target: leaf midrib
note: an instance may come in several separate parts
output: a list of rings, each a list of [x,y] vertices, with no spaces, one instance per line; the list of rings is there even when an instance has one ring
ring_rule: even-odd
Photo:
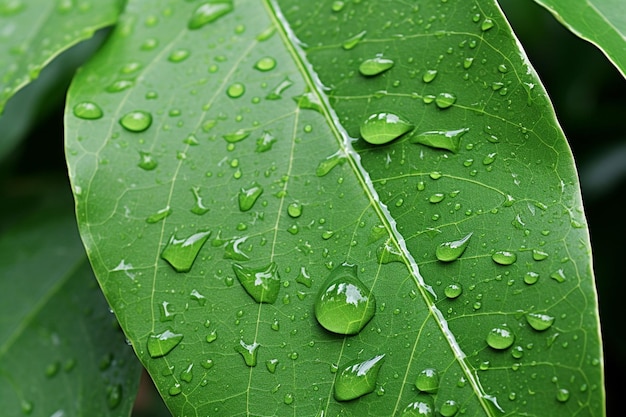
[[[308,62],[305,54],[275,0],[264,0],[264,5],[284,44],[309,89],[320,100],[322,113],[327,122],[340,149],[344,154],[351,169],[377,215],[381,221],[390,237],[389,239],[400,252],[403,261],[408,268],[422,298],[445,338],[486,414],[491,417],[496,417],[491,408],[487,403],[489,396],[484,392],[477,377],[470,367],[465,359],[466,355],[461,349],[449,328],[443,315],[432,301],[431,295],[435,295],[430,287],[426,285],[419,271],[417,263],[405,245],[404,239],[395,226],[395,221],[385,206],[381,202],[370,178],[367,172],[361,164],[359,155],[350,144],[350,137],[347,132],[339,122],[339,118],[331,106],[320,82],[312,67]],[[391,415],[397,414],[399,405],[397,402]]]

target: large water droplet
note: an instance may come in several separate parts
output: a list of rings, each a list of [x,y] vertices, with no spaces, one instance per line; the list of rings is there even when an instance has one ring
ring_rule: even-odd
[[[389,69],[394,66],[394,61],[390,59],[384,58],[379,53],[376,57],[369,59],[364,60],[359,67],[359,71],[362,75],[367,76],[374,76],[379,74]]]
[[[517,258],[516,254],[512,252],[506,251],[496,251],[492,256],[492,260],[497,263],[501,265],[510,265],[516,262]]]
[[[420,391],[428,393],[435,393],[438,391],[439,383],[439,375],[437,371],[433,368],[426,368],[419,373],[416,379],[415,385]]]
[[[280,289],[280,279],[278,273],[277,265],[272,261],[270,264],[264,267],[254,268],[244,266],[237,264],[233,264],[233,269],[238,279],[244,288],[253,299],[260,303],[275,303]]]
[[[193,13],[188,23],[188,28],[192,30],[198,29],[207,24],[215,21],[233,10],[233,2],[230,0],[219,0],[205,3],[199,6]]]
[[[435,148],[448,150],[456,154],[460,149],[460,142],[461,136],[467,132],[470,128],[462,128],[462,129],[443,131],[429,131],[414,135],[409,138],[410,143],[415,143],[424,145]]]
[[[529,325],[534,329],[538,331],[542,331],[546,330],[551,327],[554,322],[555,318],[551,316],[545,314],[539,313],[526,313],[526,319]]]
[[[151,334],[148,339],[147,346],[149,355],[153,358],[161,357],[166,355],[174,349],[183,339],[183,335],[175,333],[169,329],[168,329],[163,332],[158,334]]]
[[[336,377],[334,389],[334,396],[337,401],[347,401],[355,399],[372,392],[376,386],[376,380],[385,355],[381,354],[365,361],[357,360],[351,362],[344,365]]]
[[[491,330],[486,337],[486,341],[489,346],[495,349],[501,350],[506,349],[511,346],[514,342],[515,338],[514,334],[510,331],[506,325],[501,325],[500,327],[496,327]]]
[[[412,130],[415,127],[409,121],[393,113],[382,112],[370,115],[361,125],[360,132],[363,139],[369,143],[378,145],[387,143]]]
[[[165,260],[178,272],[186,272],[190,270],[201,248],[208,238],[211,232],[209,231],[201,231],[183,239],[177,239],[174,234],[171,236],[169,241],[162,253],[161,257]]]
[[[455,241],[441,243],[436,250],[436,255],[437,259],[443,262],[450,262],[455,260],[459,258],[465,250],[468,245],[470,239],[472,235],[472,232],[460,239]]]
[[[73,112],[75,116],[83,119],[92,120],[101,118],[103,116],[103,112],[101,108],[95,103],[86,101],[87,102],[82,102],[75,105],[73,109]]]
[[[446,109],[450,107],[455,103],[457,98],[454,94],[446,92],[442,92],[435,98],[435,102],[437,106],[441,109]]]
[[[360,41],[364,38],[367,32],[364,30],[349,38],[342,43],[342,47],[346,50],[350,50],[357,46]]]
[[[258,183],[254,182],[250,187],[246,188],[241,188],[239,192],[238,199],[239,207],[241,211],[248,211],[253,207],[255,203],[264,191],[262,187]]]
[[[260,345],[255,342],[251,344],[247,344],[242,339],[239,343],[234,349],[239,353],[240,353],[244,361],[247,366],[252,367],[256,366],[257,362],[258,349]]]
[[[320,288],[315,305],[315,314],[318,321],[323,327],[330,331],[341,334],[356,334],[371,320],[375,313],[376,305],[373,293],[357,278],[357,267],[343,264],[333,270]]]
[[[141,132],[147,130],[150,126],[152,122],[152,115],[144,111],[138,110],[136,111],[132,111],[124,115],[119,121],[122,126],[127,130],[133,132]]]

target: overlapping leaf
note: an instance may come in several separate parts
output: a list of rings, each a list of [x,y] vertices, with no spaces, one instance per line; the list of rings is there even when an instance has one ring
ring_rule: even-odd
[[[78,75],[69,93],[66,150],[82,236],[98,278],[127,335],[174,415],[411,415],[426,406],[445,415],[554,414],[602,415],[603,411],[602,359],[588,237],[572,157],[541,86],[494,3],[453,1],[414,5],[395,2],[210,2],[170,5],[165,1],[129,1],[120,27],[97,57]],[[374,318],[345,323],[341,317],[368,296],[367,318],[375,298]],[[466,236],[464,252],[437,260],[437,247],[447,244],[448,253]],[[352,288],[342,307],[337,288]],[[323,306],[319,295],[336,294],[333,302]]]

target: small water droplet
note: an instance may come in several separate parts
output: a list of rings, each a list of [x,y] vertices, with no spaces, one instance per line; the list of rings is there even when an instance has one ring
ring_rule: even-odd
[[[526,313],[526,319],[529,325],[534,329],[538,331],[544,331],[551,327],[554,322],[555,318],[546,314],[538,313]]]
[[[494,27],[495,24],[492,19],[488,18],[485,18],[481,24],[481,30],[484,32],[489,30]]]
[[[163,301],[163,302],[159,304],[160,314],[160,321],[163,322],[167,321],[171,321],[175,318],[175,314],[171,308],[170,310],[170,305],[167,301]]]
[[[282,93],[286,90],[293,85],[293,83],[290,79],[286,77],[274,87],[271,91],[265,98],[269,100],[277,100],[282,98]]]
[[[203,201],[203,200],[199,193],[199,187],[192,187],[192,189],[191,190],[194,196],[195,203],[193,207],[192,207],[190,211],[195,214],[198,215],[202,215],[209,211],[209,208],[205,207]]]
[[[316,177],[322,177],[326,175],[336,166],[345,162],[347,158],[342,151],[338,151],[320,162],[316,169]]]
[[[270,359],[266,361],[266,366],[267,370],[271,373],[275,373],[278,363],[279,363],[278,359]]]
[[[414,135],[409,138],[410,143],[422,144],[434,148],[445,149],[457,154],[460,149],[460,139],[470,128],[462,128],[462,129],[443,131],[429,131]]]
[[[162,220],[167,217],[172,213],[172,209],[168,206],[164,208],[159,210],[155,213],[151,215],[146,218],[146,222],[151,224],[156,223]]]
[[[233,9],[233,5],[232,1],[226,0],[221,0],[218,2],[208,2],[201,5],[194,11],[188,23],[188,28],[192,30],[198,29],[209,23],[213,22],[232,11]]]
[[[356,334],[373,318],[376,308],[376,303],[373,293],[357,278],[357,267],[343,264],[333,270],[321,287],[315,303],[315,313],[317,321],[325,328],[330,331],[341,334]]]
[[[147,152],[139,151],[140,160],[138,164],[139,167],[147,171],[149,171],[153,170],[158,166],[158,162],[153,157],[151,153]]]
[[[241,83],[236,82],[230,85],[227,90],[227,95],[232,98],[238,98],[242,96],[245,92],[245,86]]]
[[[302,215],[303,207],[301,203],[297,202],[293,202],[288,205],[287,211],[289,216],[293,218],[297,218],[301,216]]]
[[[211,343],[218,339],[217,331],[215,330],[214,330],[208,334],[205,339],[207,343]]]
[[[459,410],[459,406],[457,402],[454,400],[449,399],[451,400],[446,400],[440,407],[439,411],[442,416],[445,417],[452,417],[456,415]]]
[[[183,339],[183,335],[175,333],[171,330],[167,328],[164,332],[150,335],[147,342],[147,347],[149,355],[153,358],[161,357],[166,355],[174,349]]]
[[[566,281],[566,277],[564,271],[561,269],[559,269],[551,274],[550,277],[555,280],[559,283]]]
[[[360,133],[363,139],[369,143],[378,145],[385,144],[412,130],[415,126],[402,117],[392,113],[383,112],[370,115],[361,125],[360,129]]]
[[[300,272],[295,281],[301,284],[302,284],[308,288],[311,288],[312,284],[312,280],[305,268],[304,266],[300,268]]]
[[[106,391],[106,398],[109,409],[113,409],[117,407],[121,403],[122,397],[122,386],[119,384],[115,384],[107,386]]]
[[[21,407],[22,413],[28,415],[32,413],[34,407],[32,402],[27,400],[22,400],[21,403]]]
[[[251,344],[247,344],[242,339],[236,347],[234,348],[236,352],[240,353],[244,361],[247,366],[252,367],[256,366],[257,362],[258,349],[260,345],[255,342]]]
[[[359,67],[359,71],[362,75],[367,76],[374,76],[382,73],[390,69],[394,65],[394,61],[390,59],[384,58],[379,53],[376,57],[364,60]]]
[[[492,164],[495,160],[497,155],[497,153],[493,152],[488,154],[487,154],[482,161],[483,165],[488,165]]]
[[[292,393],[286,393],[283,398],[283,402],[287,405],[289,405],[293,403],[294,399],[294,397]]]
[[[190,53],[190,51],[186,49],[180,49],[172,51],[168,57],[169,62],[177,63],[181,62],[185,60],[189,57]]]
[[[438,73],[438,71],[434,69],[430,69],[425,72],[422,77],[423,82],[428,83],[432,82],[436,77]]]
[[[190,298],[193,300],[197,301],[200,306],[204,306],[206,303],[206,297],[200,293],[195,289],[193,289],[190,294]]]
[[[439,383],[439,375],[435,368],[426,368],[419,373],[416,379],[415,385],[420,391],[433,394],[438,391]]]
[[[178,272],[188,272],[191,268],[201,248],[208,238],[211,232],[209,231],[201,231],[183,239],[179,239],[175,237],[175,234],[172,234],[168,243],[161,254],[161,258],[165,260]]]
[[[192,381],[193,377],[193,363],[190,363],[187,368],[184,369],[180,374],[180,379],[185,382],[189,383]]]
[[[265,131],[260,138],[257,139],[256,143],[256,147],[255,151],[259,153],[265,152],[271,149],[273,145],[276,142],[276,138],[269,132]]]
[[[529,285],[535,284],[538,280],[540,275],[534,272],[530,271],[526,273],[524,277],[524,282]]]
[[[428,198],[429,202],[435,204],[440,202],[444,200],[445,196],[445,194],[443,193],[435,193]]]
[[[497,263],[501,265],[510,265],[516,262],[517,258],[516,254],[512,252],[508,251],[496,251],[492,256],[492,260]]]
[[[249,259],[249,257],[239,246],[247,240],[247,237],[244,237],[233,239],[227,242],[225,249],[224,255],[224,259],[230,259],[238,261],[245,261]]]
[[[348,50],[350,50],[357,46],[360,41],[364,38],[367,32],[368,31],[364,30],[360,32],[344,41],[342,44],[343,49]]]
[[[465,250],[469,243],[472,234],[471,232],[459,240],[447,242],[444,242],[439,245],[436,250],[436,255],[437,259],[443,262],[450,262],[455,260],[459,258]]]
[[[569,390],[568,390],[564,388],[561,388],[557,390],[556,397],[557,401],[561,402],[562,403],[566,402],[569,400],[570,394]]]
[[[539,261],[544,260],[548,258],[549,254],[543,251],[535,249],[533,249],[532,254],[532,256],[535,261]]]
[[[180,383],[177,382],[169,388],[168,392],[170,396],[175,396],[179,395],[182,391],[182,387],[181,387]]]
[[[514,342],[515,338],[514,334],[510,331],[506,325],[501,325],[500,327],[496,327],[491,330],[488,334],[486,340],[487,344],[494,349],[502,350],[507,348],[511,346]]]
[[[462,286],[458,283],[451,283],[444,289],[444,293],[447,298],[452,299],[459,297],[462,293]]]
[[[344,1],[339,0],[335,0],[332,4],[331,9],[335,12],[339,12],[343,9],[345,5]]]
[[[136,111],[132,111],[124,115],[119,121],[122,127],[131,132],[142,132],[148,129],[152,123],[152,115],[145,111],[138,110]]]
[[[270,57],[265,57],[261,58],[255,63],[254,68],[260,71],[264,72],[269,71],[275,68],[276,66],[276,61],[274,58]]]
[[[266,266],[257,268],[248,267],[237,264],[233,264],[233,269],[238,279],[248,294],[258,303],[274,303],[277,299],[280,288],[280,278],[278,272],[277,266],[273,261]]]
[[[419,394],[420,399],[419,399],[410,403],[405,407],[399,417],[434,417],[434,407],[432,401],[432,399],[424,394]]]
[[[241,188],[238,197],[239,209],[244,212],[250,210],[264,191],[262,187],[258,183],[254,182],[250,187],[246,188]]]
[[[450,107],[455,103],[457,98],[454,94],[446,92],[441,92],[435,99],[435,104],[441,109],[446,109]]]
[[[77,117],[88,120],[93,120],[101,118],[103,116],[103,112],[101,108],[95,103],[86,101],[87,102],[82,102],[75,105],[73,109],[73,114]]]
[[[355,399],[367,394],[373,392],[376,386],[376,380],[385,355],[381,354],[365,361],[359,360],[352,361],[344,365],[338,373],[336,377],[334,389],[334,396],[337,401],[347,401]]]

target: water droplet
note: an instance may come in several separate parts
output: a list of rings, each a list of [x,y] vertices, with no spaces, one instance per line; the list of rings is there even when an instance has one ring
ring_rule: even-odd
[[[32,413],[33,409],[33,403],[30,401],[26,400],[22,400],[21,403],[21,407],[22,413],[28,415]]]
[[[412,402],[407,405],[403,410],[400,417],[434,417],[434,407],[432,403],[432,399],[421,393],[420,399]]]
[[[371,320],[375,313],[376,305],[373,293],[357,278],[357,267],[344,264],[336,268],[331,272],[318,293],[315,305],[315,314],[318,321],[323,327],[330,331],[341,334],[356,334]]]
[[[264,191],[262,187],[258,183],[254,182],[250,187],[246,188],[241,188],[239,192],[238,198],[239,208],[242,211],[247,211],[251,209]]]
[[[559,269],[551,274],[550,277],[560,283],[564,282],[566,279],[566,277],[564,271],[561,269]]]
[[[420,391],[428,393],[435,393],[438,391],[439,383],[439,375],[437,371],[433,368],[426,368],[419,373],[416,379],[415,385]]]
[[[437,70],[431,69],[432,70],[428,70],[424,73],[422,78],[423,82],[428,83],[432,82],[435,78],[437,76],[438,72]]]
[[[474,60],[474,58],[472,57],[468,57],[464,59],[463,64],[463,68],[465,69],[469,69],[471,66]]]
[[[182,392],[182,388],[180,384],[180,383],[177,382],[169,388],[168,392],[170,396],[174,396],[178,395]]]
[[[45,375],[50,378],[54,377],[58,372],[60,368],[60,363],[57,361],[55,361],[46,366],[45,371]]]
[[[459,258],[465,250],[469,243],[472,234],[471,232],[459,240],[447,242],[444,242],[439,245],[436,250],[436,255],[437,259],[443,262],[450,262],[455,260]]]
[[[292,393],[286,393],[283,398],[283,402],[287,405],[292,404],[294,400],[294,397]]]
[[[445,194],[443,193],[435,193],[429,197],[429,202],[435,204],[440,202],[444,200],[445,196]]]
[[[158,334],[151,334],[148,339],[147,346],[149,355],[153,358],[161,357],[166,355],[174,349],[183,339],[183,335],[175,333],[169,329],[168,329],[163,332]]]
[[[258,303],[275,303],[280,289],[280,281],[277,266],[273,261],[268,265],[263,267],[255,268],[248,267],[237,264],[233,264],[233,269],[239,281],[250,296]]]
[[[294,97],[293,98],[297,104],[300,109],[305,109],[314,110],[318,112],[323,114],[323,106],[318,95],[309,91],[305,93]]]
[[[387,143],[412,130],[414,126],[402,117],[392,113],[381,112],[370,115],[361,125],[360,132],[363,139],[369,143],[378,145]]]
[[[195,289],[193,289],[190,294],[190,298],[193,300],[197,301],[200,306],[204,306],[206,303],[206,297],[204,296]]]
[[[535,284],[538,280],[540,275],[534,272],[530,271],[526,273],[524,277],[524,282],[529,285]]]
[[[555,318],[551,316],[545,314],[539,313],[526,313],[526,319],[529,325],[534,329],[538,331],[544,331],[552,326],[554,322]]]
[[[249,259],[249,256],[244,252],[242,250],[239,246],[247,240],[247,237],[241,237],[228,241],[225,248],[224,259],[232,259],[238,261],[244,261]]]
[[[488,165],[492,164],[495,160],[497,155],[497,153],[493,152],[488,154],[487,154],[482,161],[483,165]]]
[[[532,256],[534,260],[539,261],[544,260],[548,258],[549,254],[545,252],[540,250],[534,249],[532,252]]]
[[[444,289],[444,293],[447,298],[452,299],[459,297],[462,293],[462,286],[458,283],[451,283]]]
[[[169,62],[177,63],[181,62],[185,60],[189,57],[190,53],[190,51],[186,49],[180,49],[172,51],[168,57]]]
[[[168,206],[164,208],[151,215],[146,218],[146,222],[152,224],[152,223],[156,223],[162,220],[167,217],[172,213],[172,209]]]
[[[455,103],[457,98],[456,95],[452,94],[453,93],[441,92],[435,99],[435,104],[441,109],[446,109],[450,107]]]
[[[359,67],[359,71],[362,75],[367,76],[374,76],[380,74],[385,71],[389,70],[394,65],[394,61],[390,59],[384,58],[379,53],[376,57],[369,59],[364,60]]]
[[[491,347],[495,349],[501,350],[506,349],[512,345],[515,339],[514,335],[505,324],[500,327],[496,327],[491,330],[488,334],[486,340],[487,344]]]
[[[188,28],[192,30],[198,29],[209,23],[213,22],[232,11],[233,9],[233,3],[229,0],[219,0],[221,1],[208,2],[201,5],[194,11],[188,23]]]
[[[122,397],[122,387],[120,384],[108,385],[106,389],[106,394],[107,404],[110,409],[114,409],[121,403]]]
[[[271,91],[265,98],[269,100],[277,100],[282,98],[282,93],[287,89],[293,85],[293,83],[289,78],[285,78],[271,90]]]
[[[180,379],[185,382],[189,383],[192,381],[193,377],[193,363],[190,363],[187,368],[184,369],[180,374]]]
[[[192,207],[190,211],[195,214],[198,215],[202,215],[209,211],[209,208],[205,207],[203,201],[203,200],[199,193],[199,187],[192,187],[192,189],[191,190],[194,196],[195,203],[193,207]]]
[[[152,157],[151,153],[147,152],[139,151],[140,160],[138,164],[139,167],[147,171],[153,170],[158,166],[158,162]]]
[[[454,400],[446,400],[440,407],[439,411],[442,416],[445,417],[452,417],[456,415],[459,410],[459,406],[457,402]]]
[[[293,218],[297,218],[301,216],[302,215],[303,207],[301,203],[297,202],[293,202],[288,205],[287,211],[289,216]]]
[[[188,272],[191,268],[201,248],[208,238],[211,232],[209,231],[201,231],[183,239],[177,239],[174,234],[172,234],[168,243],[161,254],[161,258],[165,260],[178,272]]]
[[[252,367],[256,366],[257,362],[258,349],[260,345],[255,342],[251,344],[246,344],[242,339],[236,347],[234,348],[236,352],[240,353],[244,361],[247,366]]]
[[[387,242],[377,248],[377,252],[376,253],[378,262],[382,264],[387,264],[393,262],[404,262],[404,259],[402,255],[395,246],[391,245]]]
[[[120,117],[119,123],[127,130],[133,132],[140,132],[144,131],[148,129],[152,123],[152,115],[144,111],[139,110],[135,111],[132,111],[126,114],[121,118]]]
[[[462,128],[462,129],[443,131],[429,131],[421,133],[417,135],[412,135],[409,139],[410,143],[420,144],[435,148],[448,150],[456,154],[460,149],[460,139],[470,128]]]
[[[73,114],[77,117],[88,120],[92,120],[101,118],[103,116],[103,112],[101,108],[96,104],[92,102],[82,102],[75,105],[73,109]]]
[[[267,370],[271,373],[275,373],[277,366],[279,361],[276,359],[270,359],[266,361],[266,366]]]
[[[254,68],[258,70],[263,72],[273,70],[276,66],[276,61],[274,58],[270,57],[264,57],[260,59],[255,63]]]
[[[568,401],[570,396],[570,391],[564,388],[561,388],[557,390],[556,397],[557,401],[561,402],[563,403]]]
[[[492,260],[497,263],[501,265],[510,265],[516,262],[517,258],[516,254],[512,252],[506,251],[496,251],[492,256]]]
[[[344,1],[339,0],[335,0],[337,1],[334,1],[331,7],[332,11],[337,12],[341,11],[344,7],[345,5]]]
[[[316,177],[322,177],[326,175],[336,166],[345,162],[347,158],[342,151],[338,151],[320,162],[316,169]]]
[[[489,30],[494,27],[495,24],[494,23],[492,19],[488,18],[486,18],[481,24],[481,30],[484,32]]]
[[[367,32],[364,30],[360,32],[344,41],[342,44],[343,49],[348,50],[350,50],[357,46],[360,41],[364,38]]]
[[[230,85],[227,90],[227,95],[232,98],[238,98],[242,96],[245,92],[245,86],[241,83],[236,82]]]
[[[163,322],[167,321],[171,321],[175,318],[175,313],[171,310],[170,309],[170,305],[167,301],[163,301],[159,306],[160,310],[160,321]]]
[[[301,284],[302,284],[308,288],[311,288],[312,284],[312,280],[305,268],[304,266],[300,268],[300,272],[295,281]]]
[[[367,394],[373,392],[376,386],[376,380],[385,355],[381,354],[365,361],[359,360],[352,361],[344,365],[338,373],[336,377],[334,389],[334,396],[337,401],[347,401],[355,399]]]
[[[218,336],[216,330],[214,330],[208,334],[205,339],[207,343],[211,343],[217,340]]]
[[[248,137],[250,133],[249,130],[245,129],[238,129],[237,131],[223,135],[223,138],[229,143],[236,143],[241,141]]]

